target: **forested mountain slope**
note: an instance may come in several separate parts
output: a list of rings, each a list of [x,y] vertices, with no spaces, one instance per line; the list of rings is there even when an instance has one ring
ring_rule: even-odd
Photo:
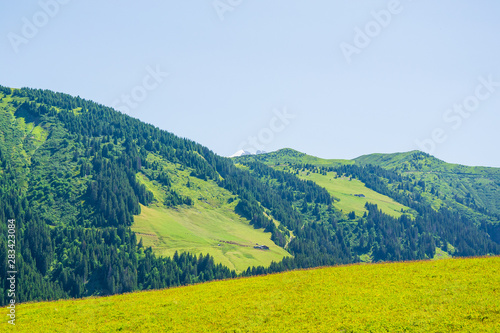
[[[18,286],[16,301],[36,300],[118,293],[140,289],[157,288],[194,282],[236,276],[226,267],[215,264],[212,257],[177,254],[171,258],[157,258],[150,249],[144,249],[130,228],[133,222],[133,216],[140,213],[140,204],[148,205],[155,197],[135,177],[147,162],[147,151],[136,143],[146,145],[145,138],[153,127],[94,103],[62,94],[39,90],[2,88],[0,103],[0,214],[2,235],[6,235],[6,219],[16,219]],[[163,140],[169,140],[170,153],[175,154],[173,146],[177,144],[184,148],[183,153],[194,143],[165,134]],[[6,237],[2,237],[0,246],[1,274],[6,275]],[[169,205],[188,203],[188,199],[171,191],[167,201]],[[6,294],[3,290],[0,294],[0,302],[4,305]]]
[[[476,214],[471,216],[489,216],[497,222],[500,218],[500,169],[488,167],[474,167],[447,163],[422,152],[415,151],[406,153],[386,154],[376,154],[366,155],[356,158],[355,162],[362,165],[370,164],[379,166],[383,168],[393,170],[411,179],[428,199],[433,201],[434,206],[445,205],[451,205],[456,209]]]
[[[304,154],[291,149],[283,149],[271,154],[239,157],[234,161],[250,169],[261,162],[277,171],[283,171],[314,182],[327,189],[334,199],[333,205],[342,211],[342,224],[350,224],[351,234],[350,243],[355,248],[358,255],[362,256],[363,249],[372,260],[393,260],[408,259],[408,247],[413,254],[416,248],[414,240],[418,238],[420,246],[424,246],[427,258],[439,254],[470,255],[483,251],[496,253],[500,239],[500,219],[494,210],[500,199],[500,188],[497,189],[500,170],[496,168],[470,167],[448,164],[421,152],[415,152],[385,155],[379,154],[364,156],[350,161],[342,160],[326,160]],[[384,223],[378,222],[374,230],[369,222],[377,215]],[[480,190],[480,183],[486,183],[490,185]]]
[[[191,253],[168,253],[179,241],[174,229],[164,223],[184,223],[178,219],[201,214],[203,218],[184,221],[192,227],[196,222],[200,228],[190,231],[204,242],[211,236],[220,263],[230,258],[234,268],[246,260],[246,275],[293,268],[352,262],[356,260],[341,234],[330,234],[307,223],[303,215],[277,190],[262,183],[248,172],[235,167],[231,160],[216,155],[207,148],[93,102],[51,91],[0,87],[0,226],[2,234],[7,235],[7,219],[15,219],[17,224],[17,263],[20,268],[18,301],[36,300],[120,293],[135,290],[165,287],[236,276],[236,272],[218,263],[207,253],[197,254],[208,247],[178,247]],[[320,187],[297,180],[292,191],[308,204],[313,204],[319,194],[324,205],[331,199]],[[140,207],[167,213],[147,220],[158,224],[151,227],[163,227],[155,233],[142,232],[143,242],[131,229],[144,232],[144,217]],[[5,277],[7,249],[5,236],[0,241],[1,274]],[[156,245],[147,235],[161,239],[161,248],[146,248],[143,244]],[[254,240],[270,249],[253,249]],[[257,264],[268,266],[273,261],[272,268],[249,268]],[[6,293],[0,290],[0,302],[4,305]],[[166,247],[169,257],[157,257]],[[250,224],[261,231],[247,229]],[[332,217],[337,213],[330,211]]]
[[[234,160],[221,157],[197,143],[184,139],[94,102],[46,90],[0,88],[0,233],[0,274],[4,277],[7,270],[7,219],[16,219],[16,264],[19,268],[17,302],[120,293],[137,290],[167,287],[245,275],[251,275],[292,269],[366,261],[401,260],[433,258],[437,252],[464,256],[500,253],[494,216],[487,212],[472,212],[485,217],[484,221],[445,204],[437,209],[434,203],[425,201],[413,179],[396,171],[350,161],[317,159],[291,150],[258,156],[264,159],[288,158],[286,165],[241,158]],[[359,189],[371,188],[362,202],[351,201],[357,211],[348,212],[342,205],[349,193],[337,197],[338,189],[327,185],[336,180],[344,190],[355,182]],[[0,294],[0,304],[6,304],[5,279]]]

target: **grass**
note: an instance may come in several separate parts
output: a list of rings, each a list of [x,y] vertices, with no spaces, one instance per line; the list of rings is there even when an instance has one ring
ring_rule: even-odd
[[[433,259],[437,260],[440,259],[448,259],[452,257],[448,252],[442,250],[441,248],[437,247],[436,246],[436,251]]]
[[[138,239],[142,238],[144,246],[151,246],[155,253],[166,256],[172,256],[176,251],[184,252],[209,254],[213,256],[215,261],[237,271],[243,271],[249,267],[262,265],[267,266],[273,261],[279,261],[284,257],[289,255],[285,250],[277,246],[270,239],[271,234],[258,229],[254,229],[246,220],[236,215],[233,211],[220,209],[210,209],[199,205],[194,208],[182,207],[175,209],[169,209],[162,207],[141,207],[141,214],[135,217],[135,222],[132,229],[136,232]],[[252,248],[256,243],[266,245],[271,249],[266,251]]]
[[[363,164],[371,163],[382,167],[395,170],[405,175],[412,177],[417,181],[422,180],[426,182],[428,192],[432,187],[439,192],[438,196],[427,193],[426,200],[436,209],[444,205],[458,210],[473,219],[480,220],[488,217],[483,214],[473,206],[469,208],[454,200],[457,196],[464,199],[469,195],[475,204],[494,214],[500,214],[500,201],[497,194],[500,184],[500,168],[476,167],[447,163],[429,155],[416,151],[406,153],[384,154],[374,154],[362,156],[355,159],[356,163]],[[496,217],[492,221],[499,221]]]
[[[195,202],[193,206],[164,207],[163,203],[165,198],[165,187],[157,182],[148,178],[145,174],[139,173],[136,178],[147,187],[153,194],[156,201],[148,207],[141,206],[141,214],[134,217],[134,223],[132,229],[137,235],[138,239],[143,238],[143,245],[152,247],[155,253],[166,256],[172,256],[176,251],[184,252],[209,254],[213,256],[215,261],[239,272],[253,266],[267,266],[273,261],[278,262],[283,258],[290,255],[287,251],[279,247],[270,239],[272,233],[264,233],[262,229],[254,229],[248,221],[235,213],[234,209],[238,201],[234,195],[219,186],[212,180],[206,181],[190,176],[190,170],[184,169],[180,166],[163,160],[157,156],[150,154],[148,160],[158,162],[168,174],[172,184],[172,188],[181,195],[190,197]],[[260,250],[252,248],[257,244],[268,245],[269,250]],[[189,182],[191,186],[185,186]]]
[[[312,156],[290,149],[283,149],[271,153],[253,156],[243,156],[234,159],[238,162],[256,160],[287,171],[287,166],[307,164],[323,167],[334,167],[345,164],[355,164],[360,165],[373,164],[383,168],[392,169],[404,175],[411,177],[412,182],[421,180],[425,181],[428,189],[421,194],[427,203],[437,210],[443,206],[454,209],[474,220],[486,220],[492,223],[498,223],[498,219],[491,214],[500,214],[500,201],[497,194],[500,184],[500,168],[482,167],[476,167],[447,163],[427,154],[417,151],[388,154],[374,154],[364,155],[352,160],[346,160],[324,159]],[[469,196],[472,204],[461,204]],[[358,207],[356,212],[360,212],[359,205],[353,204]],[[433,194],[429,193],[432,188]],[[351,208],[347,204],[347,209]]]
[[[17,318],[16,327],[19,332],[82,332],[86,331],[101,332],[120,331],[133,332],[343,332],[500,332],[500,257],[480,258],[342,266],[290,272],[272,275],[214,282],[185,287],[120,295],[108,297],[25,304],[18,305],[16,309]],[[7,324],[5,319],[0,325],[5,332]]]
[[[264,154],[256,155],[245,155],[241,157],[234,158],[235,161],[245,161],[256,160],[270,165],[285,164],[311,164],[311,165],[328,167],[333,166],[337,166],[347,164],[354,164],[355,162],[351,160],[339,159],[325,159],[313,156],[288,148],[284,148],[277,151]]]
[[[402,215],[401,208],[405,211],[411,210],[409,208],[396,202],[392,199],[366,187],[364,183],[358,180],[345,177],[340,177],[336,178],[336,173],[330,172],[324,175],[318,173],[306,172],[303,171],[298,174],[299,178],[313,181],[320,186],[325,188],[333,197],[341,199],[333,205],[346,214],[353,211],[359,216],[366,212],[365,206],[366,202],[377,204],[379,209],[390,216],[398,217]],[[354,194],[362,194],[366,197],[358,197]]]
[[[345,214],[353,211],[359,216],[368,211],[364,207],[367,201],[376,205],[385,213],[392,216],[397,217],[402,215],[401,208],[405,211],[411,211],[408,207],[400,204],[388,197],[378,193],[368,188],[360,180],[342,177],[336,178],[336,173],[330,171],[326,176],[319,173],[314,173],[306,171],[301,171],[298,175],[299,178],[313,181],[320,186],[325,188],[332,196],[340,200],[333,205]],[[287,148],[278,151],[260,155],[251,155],[235,158],[236,162],[240,161],[257,160],[279,170],[289,172],[296,172],[296,165],[308,164],[323,167],[334,167],[346,164],[354,164],[355,160],[328,159],[324,159],[309,155]],[[355,194],[362,194],[366,197],[356,197]]]

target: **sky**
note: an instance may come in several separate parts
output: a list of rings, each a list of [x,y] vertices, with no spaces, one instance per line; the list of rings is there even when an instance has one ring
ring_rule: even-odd
[[[228,156],[240,149],[272,151],[285,147],[323,158],[354,158],[363,154],[404,152],[418,149],[451,163],[500,167],[499,143],[500,139],[500,2],[492,0],[479,1],[453,0],[395,0],[383,1],[285,0],[263,1],[231,0],[164,1],[27,0],[0,2],[0,85],[17,88],[24,87],[48,89],[96,101],[180,136],[197,141],[222,156]]]

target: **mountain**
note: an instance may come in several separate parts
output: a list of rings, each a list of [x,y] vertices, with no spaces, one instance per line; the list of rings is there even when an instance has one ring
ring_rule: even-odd
[[[248,155],[254,155],[265,154],[266,152],[261,150],[257,150],[255,153],[249,152],[251,151],[240,150],[233,154],[234,155],[229,156],[230,158],[243,156]]]
[[[17,302],[112,294],[182,285],[221,279],[277,272],[291,269],[353,263],[363,261],[411,260],[450,256],[470,256],[500,253],[498,219],[488,205],[499,197],[495,191],[481,193],[482,203],[472,194],[462,200],[456,187],[450,185],[449,191],[420,183],[412,171],[342,160],[324,160],[288,149],[272,153],[224,158],[195,142],[181,138],[97,103],[61,93],[31,88],[14,89],[0,86],[0,232],[0,262],[7,263],[8,220],[16,219],[16,263],[18,287]],[[0,304],[6,304],[8,284],[6,278],[0,289]],[[8,266],[0,265],[0,276],[6,276]],[[486,173],[484,181],[492,181]]]
[[[395,154],[374,154],[362,156],[355,159],[356,163],[364,165],[370,164],[394,171],[412,178],[422,190],[422,194],[436,207],[443,205],[448,205],[477,217],[485,217],[490,216],[494,220],[498,221],[500,217],[500,169],[488,167],[474,167],[447,163],[425,153],[417,151]]]
[[[473,167],[447,163],[425,153],[418,151],[388,154],[374,154],[364,155],[352,160],[327,160],[308,155],[289,149],[283,149],[279,151],[250,159],[261,162],[279,169],[283,169],[283,165],[294,165],[307,164],[323,168],[336,167],[340,165],[375,166],[391,171],[403,177],[398,184],[392,182],[391,187],[397,187],[401,191],[406,187],[416,188],[418,193],[423,196],[423,200],[437,210],[442,206],[451,208],[477,220],[486,220],[495,225],[500,219],[500,168],[482,167]]]
[[[274,165],[279,163],[284,164],[286,163],[291,164],[308,164],[318,166],[334,166],[346,164],[352,164],[356,162],[352,161],[339,159],[324,159],[313,156],[288,148],[284,148],[274,152],[271,152],[247,158],[248,159],[257,161],[265,163],[269,165]]]
[[[500,168],[472,167],[447,163],[425,153],[417,151],[391,154],[374,154],[362,156],[352,160],[328,160],[319,158],[286,148],[273,153],[257,156],[245,156],[234,159],[237,163],[250,166],[261,162],[275,170],[291,173],[304,180],[312,181],[324,188],[335,198],[333,205],[339,209],[346,215],[357,216],[369,213],[369,205],[376,204],[382,213],[399,218],[405,215],[411,218],[423,217],[427,220],[434,218],[429,215],[451,214],[464,221],[467,225],[485,233],[484,237],[496,244],[500,243],[500,216],[498,212],[500,201]],[[455,248],[451,243],[464,245],[467,241],[458,236],[454,242],[441,245],[442,249],[449,249],[452,254]],[[429,225],[429,234],[435,235],[436,225]],[[443,226],[449,228],[452,223]]]
[[[0,88],[0,230],[5,237],[0,239],[0,261],[7,264],[7,220],[16,220],[16,263],[19,267],[17,302],[121,293],[136,290],[159,288],[233,277],[239,274],[250,275],[293,268],[354,262],[354,258],[344,243],[335,237],[328,237],[321,248],[314,242],[319,232],[304,224],[304,218],[279,192],[256,179],[247,171],[236,167],[230,159],[218,156],[208,149],[192,141],[184,139],[99,104],[79,98],[46,90]],[[328,204],[330,197],[321,188],[295,179],[296,195],[311,203],[320,195],[322,205]],[[0,304],[5,304],[8,286],[5,279],[0,292]],[[6,277],[7,267],[2,264],[0,274]]]
[[[229,156],[230,158],[235,157],[243,156],[248,155],[252,155],[252,153],[248,151],[242,150],[240,150],[236,152],[233,155]]]

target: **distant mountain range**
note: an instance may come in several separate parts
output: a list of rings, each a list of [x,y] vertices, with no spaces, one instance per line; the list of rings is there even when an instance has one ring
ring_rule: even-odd
[[[444,206],[459,210],[475,219],[485,219],[494,222],[500,220],[500,168],[484,167],[473,167],[447,163],[425,153],[418,151],[388,154],[374,154],[364,155],[352,160],[322,159],[289,149],[283,149],[261,156],[249,157],[243,160],[252,160],[261,162],[276,168],[281,165],[281,169],[286,169],[282,165],[296,165],[307,164],[321,168],[336,167],[340,165],[375,166],[395,173],[403,177],[398,186],[401,193],[405,182],[411,182],[413,187],[418,188],[423,202],[430,204],[436,209]],[[389,187],[396,187],[395,182],[388,182]]]
[[[7,262],[7,220],[16,219],[18,282],[18,301],[26,301],[113,294],[301,268],[360,262],[392,261],[500,254],[500,169],[448,164],[422,152],[365,155],[352,160],[325,160],[289,149],[269,153],[238,151],[231,159],[219,156],[196,142],[184,139],[94,102],[52,91],[26,88],[16,89],[0,86],[0,228],[0,262]],[[5,279],[0,288],[0,304],[5,306],[8,286]],[[2,264],[0,272],[4,277],[8,268]]]

